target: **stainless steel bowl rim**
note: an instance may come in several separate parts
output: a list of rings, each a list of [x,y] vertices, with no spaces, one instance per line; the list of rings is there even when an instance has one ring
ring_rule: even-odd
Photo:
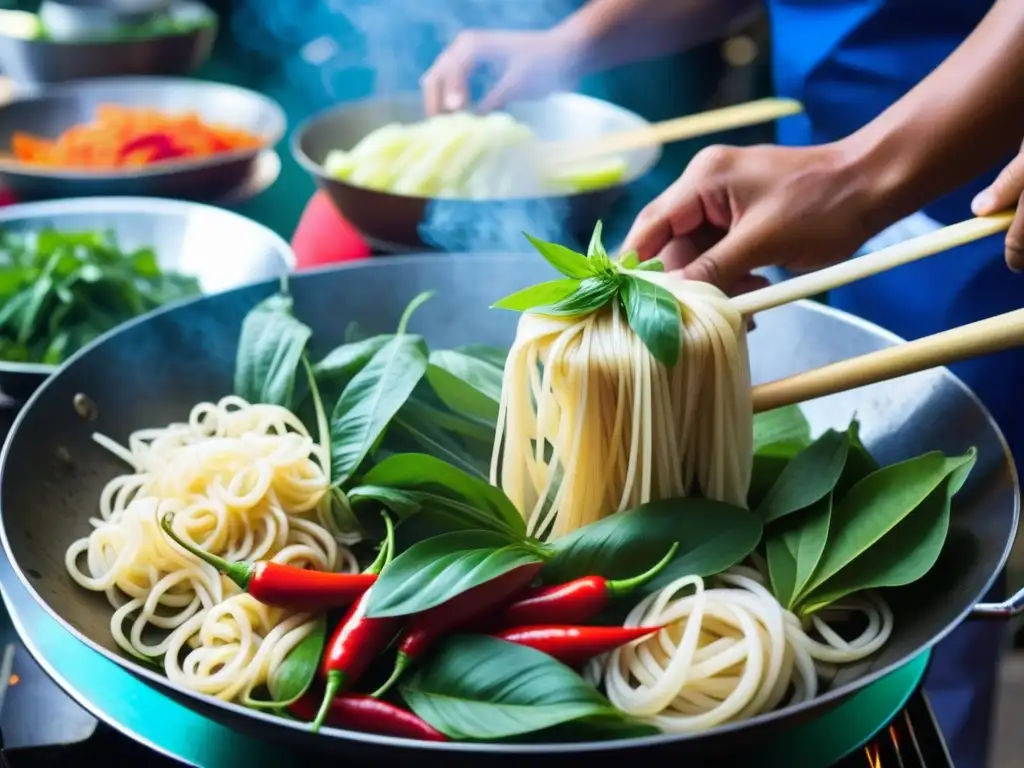
[[[385,196],[418,201],[425,203],[436,201],[455,203],[468,203],[523,202],[539,200],[554,200],[603,190],[631,183],[636,178],[625,178],[613,184],[579,192],[559,192],[528,196],[486,197],[478,198],[408,195],[357,185],[331,176],[325,172],[324,167],[311,159],[302,149],[301,141],[308,128],[331,114],[355,108],[379,100],[371,98],[348,102],[323,109],[300,122],[292,132],[289,143],[292,156],[308,173],[321,180],[339,183]],[[570,92],[555,92],[550,94],[549,98],[574,99],[597,102],[602,100],[582,94]],[[605,102],[610,106],[642,121],[648,122],[638,114],[611,102]],[[654,166],[660,157],[660,144],[657,153],[650,165]]]
[[[15,101],[30,101],[64,97],[73,98],[78,89],[88,85],[150,83],[155,87],[195,89],[215,87],[219,90],[232,90],[261,101],[273,117],[272,127],[263,144],[253,149],[218,153],[202,159],[175,161],[164,161],[140,168],[120,172],[88,171],[60,168],[52,170],[0,157],[0,171],[35,177],[99,182],[174,175],[191,170],[214,167],[254,157],[264,150],[274,148],[286,134],[287,120],[284,110],[276,101],[256,91],[229,84],[184,77],[167,77],[152,75],[129,75],[66,81],[39,88],[15,97]]]
[[[626,750],[630,748],[668,744],[699,738],[701,734],[662,734],[609,741],[563,742],[536,744],[512,744],[500,742],[428,742],[333,728],[323,730],[352,741],[385,747],[408,748],[437,752],[440,756],[447,752],[484,754],[489,753],[528,754],[582,754]],[[13,569],[24,588],[49,615],[80,641],[107,659],[161,689],[169,688],[185,697],[212,704],[211,697],[188,689],[136,662],[104,648],[62,618],[39,593],[19,567]],[[1005,437],[989,411],[972,390],[946,369],[942,372],[975,404],[996,435],[1006,457],[1014,485],[1014,523],[1012,532],[985,587],[987,593],[1005,566],[1017,536],[1020,504],[1020,489],[1016,469]],[[841,688],[823,693],[808,702],[782,708],[744,720],[717,726],[713,729],[716,736],[741,731],[753,724],[766,725],[776,720],[781,721],[794,712],[842,699],[845,693]],[[824,315],[832,315],[896,343],[904,342],[901,337],[863,319],[816,302],[802,300],[794,304]],[[238,704],[217,700],[215,705],[274,727],[284,727],[298,731],[308,729],[307,724],[273,716]],[[183,305],[177,304],[134,319],[99,337],[70,357],[69,362],[87,354],[120,329]],[[38,400],[55,379],[51,378],[35,391],[14,421],[10,434],[14,434]],[[862,688],[896,670],[906,661],[891,663],[857,678]],[[0,543],[11,562],[15,563],[5,527],[0,525]],[[960,616],[958,621],[932,639],[933,646],[945,637],[972,611],[969,606]],[[336,270],[360,269],[361,265],[335,265],[308,271],[310,275]],[[0,453],[0,470],[6,466],[12,440],[6,440]],[[395,256],[388,260],[390,264],[411,263],[414,259],[423,260],[423,256]],[[439,258],[453,258],[452,253]]]
[[[229,218],[244,219],[250,223],[265,229],[269,239],[276,241],[290,271],[295,271],[296,257],[290,245],[279,235],[268,227],[232,211],[203,203],[162,198],[128,197],[103,197],[61,199],[17,204],[0,208],[0,229],[6,222],[70,213],[91,213],[143,212],[156,213],[162,211],[171,212],[204,209]],[[0,360],[0,370],[18,374],[30,374],[48,377],[58,370],[60,366],[32,363],[11,362]],[[134,322],[145,315],[125,321]],[[164,311],[164,306],[155,311]]]

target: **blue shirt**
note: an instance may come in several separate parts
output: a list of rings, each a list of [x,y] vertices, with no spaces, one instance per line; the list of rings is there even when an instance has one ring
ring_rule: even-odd
[[[903,96],[953,52],[973,30],[992,6],[988,0],[768,0],[773,36],[773,72],[777,94],[801,100],[805,113],[779,122],[779,142],[790,145],[807,145],[837,140],[857,130]],[[829,303],[883,326],[906,338],[916,338],[1024,306],[1024,279],[1013,276],[1003,264],[1002,239],[993,237],[856,283],[831,293]],[[1024,380],[1024,351],[1014,351],[961,364],[952,369],[980,396],[1000,424],[1018,457],[1024,458],[1024,420],[1016,405],[1015,390]],[[998,168],[925,209],[925,214],[944,225],[970,217],[970,199],[995,178]]]

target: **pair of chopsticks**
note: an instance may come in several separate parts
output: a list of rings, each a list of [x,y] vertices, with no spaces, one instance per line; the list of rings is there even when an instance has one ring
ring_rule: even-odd
[[[816,369],[752,388],[754,411],[761,412],[832,394],[1024,345],[1024,308]],[[748,315],[819,294],[855,281],[1006,230],[1014,218],[1012,212],[968,220],[843,263],[733,298],[731,302],[742,314]]]
[[[655,123],[638,129],[600,135],[593,138],[568,141],[546,142],[539,147],[539,159],[549,165],[572,164],[638,149],[652,147],[733,129],[769,122],[802,112],[802,104],[792,99],[767,98]]]

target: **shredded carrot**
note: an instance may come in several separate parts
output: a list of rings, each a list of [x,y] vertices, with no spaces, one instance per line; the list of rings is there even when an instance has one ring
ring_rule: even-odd
[[[72,126],[54,140],[19,132],[12,136],[11,151],[16,160],[26,163],[57,168],[109,169],[139,167],[166,161],[207,157],[218,153],[257,148],[263,145],[264,139],[240,129],[206,123],[195,113],[172,115],[149,109],[137,109],[114,104],[99,105],[94,122]]]

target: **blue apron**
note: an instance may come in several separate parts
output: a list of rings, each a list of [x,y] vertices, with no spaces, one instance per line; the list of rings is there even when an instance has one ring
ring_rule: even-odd
[[[773,73],[777,94],[801,100],[806,112],[779,123],[779,140],[786,145],[805,145],[832,141],[852,133],[894,103],[944,60],[970,33],[993,4],[987,0],[768,0],[773,34]],[[912,339],[1024,306],[1024,283],[1012,277],[1003,263],[1001,239],[991,238],[859,282],[831,293],[829,303]],[[925,686],[957,768],[986,767],[998,662],[1008,637],[1006,626],[968,621],[937,647]],[[1024,422],[1015,405],[1014,391],[1024,379],[1024,351],[1014,351],[957,365],[952,369],[981,397],[1004,431],[1016,456],[1024,458]],[[994,178],[997,169],[891,229],[864,249],[871,250],[931,228],[968,218],[970,199]]]

